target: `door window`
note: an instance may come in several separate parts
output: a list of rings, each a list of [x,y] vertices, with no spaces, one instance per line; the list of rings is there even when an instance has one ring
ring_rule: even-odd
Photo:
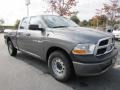
[[[20,24],[20,29],[28,29],[28,25],[29,19],[28,18],[24,18],[22,21],[21,26]]]
[[[33,16],[35,17],[31,17],[30,21],[30,25],[39,25],[39,28],[41,26],[42,28],[43,24],[42,26],[42,21],[41,17],[37,16]]]

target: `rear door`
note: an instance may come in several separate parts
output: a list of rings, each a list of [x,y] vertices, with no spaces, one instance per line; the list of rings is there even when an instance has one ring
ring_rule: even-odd
[[[18,30],[17,33],[17,44],[19,49],[26,51],[28,51],[29,43],[28,30],[29,18],[23,18],[23,20],[22,20]]]

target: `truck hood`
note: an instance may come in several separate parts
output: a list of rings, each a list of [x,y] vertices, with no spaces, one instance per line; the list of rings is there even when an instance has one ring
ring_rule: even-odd
[[[55,35],[60,35],[56,37],[58,38],[58,37],[64,40],[67,40],[78,43],[92,43],[96,44],[98,41],[99,40],[103,38],[110,37],[114,36],[113,35],[109,33],[93,29],[80,27],[69,27],[65,28],[55,28],[55,31],[53,28],[53,33],[54,31]]]

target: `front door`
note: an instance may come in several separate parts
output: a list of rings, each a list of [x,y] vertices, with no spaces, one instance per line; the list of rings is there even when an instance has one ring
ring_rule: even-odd
[[[29,34],[28,32],[28,39],[30,40],[27,41],[28,43],[27,42],[28,46],[28,51],[32,53],[41,57],[44,45],[44,40],[46,36],[45,33],[39,30],[28,30]],[[39,16],[33,16],[35,17],[31,17],[30,20],[29,24],[32,25],[36,25],[43,26],[42,22],[43,24],[41,17]]]

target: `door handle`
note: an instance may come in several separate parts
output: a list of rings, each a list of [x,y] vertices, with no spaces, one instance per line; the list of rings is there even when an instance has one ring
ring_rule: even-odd
[[[26,36],[31,36],[31,34],[26,34]]]
[[[21,32],[16,33],[19,35],[24,34]]]

